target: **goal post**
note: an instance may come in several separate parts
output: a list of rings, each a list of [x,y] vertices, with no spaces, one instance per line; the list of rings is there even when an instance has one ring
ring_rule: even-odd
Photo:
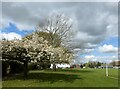
[[[108,76],[108,66],[106,62],[106,76]]]

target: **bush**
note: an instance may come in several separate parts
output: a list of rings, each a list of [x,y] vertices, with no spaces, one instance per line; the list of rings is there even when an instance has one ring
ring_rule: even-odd
[[[52,64],[47,63],[49,64],[45,63],[32,63],[28,64],[28,69],[31,70],[35,70],[40,69],[38,70],[45,69],[49,69],[51,65]]]
[[[51,65],[50,63],[43,63],[39,64],[39,69],[49,69]]]
[[[31,63],[29,64],[28,65],[28,70],[33,70],[38,69],[37,64],[35,63]]]

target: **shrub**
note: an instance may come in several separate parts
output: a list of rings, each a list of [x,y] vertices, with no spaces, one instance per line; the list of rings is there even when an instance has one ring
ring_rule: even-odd
[[[31,63],[29,64],[28,65],[28,70],[33,70],[38,69],[37,64],[35,63]]]
[[[49,64],[43,63],[32,63],[28,64],[28,69],[31,70],[35,70],[40,69],[38,70],[45,69],[49,69],[51,65],[52,64],[47,63]]]

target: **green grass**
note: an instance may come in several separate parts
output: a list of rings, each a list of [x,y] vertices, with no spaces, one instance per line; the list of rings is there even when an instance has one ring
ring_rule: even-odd
[[[38,70],[34,71],[30,71],[28,76],[27,80],[24,80],[22,75],[20,75],[12,76],[8,78],[2,82],[3,87],[118,87],[118,69],[109,69],[109,75],[107,78],[105,75],[105,69],[71,69],[73,70],[69,69],[62,69],[64,70],[59,70],[55,71],[51,70],[41,70],[43,71]]]

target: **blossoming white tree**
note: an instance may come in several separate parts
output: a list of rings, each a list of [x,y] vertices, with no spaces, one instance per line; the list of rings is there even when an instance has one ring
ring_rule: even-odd
[[[25,38],[21,40],[17,40],[9,41],[5,40],[1,41],[2,45],[2,58],[6,60],[17,60],[24,63],[24,74],[25,78],[27,77],[28,69],[27,70],[28,64],[28,62],[34,62],[39,63],[43,64],[41,63],[46,63],[47,66],[47,63],[51,63],[55,65],[55,71],[56,69],[56,65],[54,64],[59,63],[66,63],[64,62],[69,63],[72,58],[72,53],[66,51],[64,47],[54,47],[48,43],[48,41],[43,39],[43,37],[38,37],[40,36],[36,33],[33,33],[31,39]]]
[[[58,63],[69,63],[72,58],[72,53],[65,50],[67,49],[61,46],[62,47],[55,47],[49,44],[49,42],[45,40],[41,37],[39,37],[38,33],[34,33],[32,36],[32,39],[28,40],[27,37],[24,42],[25,44],[25,49],[26,47],[29,51],[28,50],[28,55],[32,60],[30,61],[34,62],[38,62],[41,63],[39,62],[43,63],[43,61],[45,61],[49,60],[50,63],[54,64],[54,68],[56,69],[55,64]]]
[[[55,71],[56,69],[56,63],[62,63],[64,62],[69,63],[71,61],[72,57],[72,52],[68,51],[65,51],[68,49],[64,47],[62,47],[61,43],[68,41],[68,40],[71,35],[70,36],[72,24],[71,23],[71,19],[62,14],[54,14],[53,17],[47,18],[49,19],[45,22],[44,26],[40,27],[40,25],[38,26],[37,31],[37,32],[32,33],[29,38],[26,37],[21,40],[17,40],[9,41],[5,40],[1,41],[2,45],[2,55],[3,59],[10,60],[16,60],[20,61],[24,63],[24,74],[26,78],[28,69],[27,71],[28,62],[47,63],[45,64],[50,63],[54,64]],[[44,34],[45,35],[46,33],[49,39],[45,40],[46,36],[43,37],[38,34],[42,32],[40,31],[45,31]]]
[[[53,69],[56,70],[56,64],[66,63],[70,63],[72,59],[72,52],[67,52],[65,48],[61,47],[56,47],[58,48],[54,48],[51,52],[50,60],[53,65]]]

